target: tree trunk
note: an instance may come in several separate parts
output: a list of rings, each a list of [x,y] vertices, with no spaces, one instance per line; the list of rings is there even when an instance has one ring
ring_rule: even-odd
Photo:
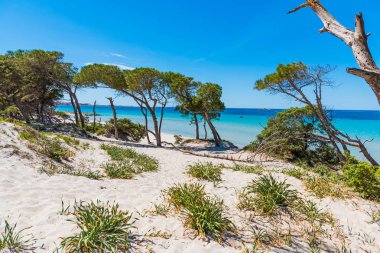
[[[208,116],[208,113],[205,113],[204,116],[204,118],[207,122],[213,135],[215,143],[215,145],[219,147],[219,146],[223,146],[223,143],[216,129],[212,123]]]
[[[96,109],[95,111],[96,107],[96,99],[93,106],[93,133],[95,133],[96,127]]]
[[[370,34],[366,34],[362,13],[357,14],[355,20],[355,29],[354,31],[347,28],[338,22],[324,7],[318,0],[306,0],[306,3],[303,4],[290,11],[289,13],[293,13],[300,9],[307,7],[311,8],[314,13],[320,18],[324,26],[320,31],[322,33],[327,32],[340,39],[348,45],[352,50],[354,56],[360,69],[352,68],[348,68],[347,72],[362,78],[366,81],[373,91],[380,105],[380,70],[375,63],[368,45],[367,41]]]
[[[207,131],[206,122],[205,119],[203,123],[204,131],[204,138],[206,141],[208,136],[206,135],[208,135]]]
[[[116,112],[113,101],[114,102],[112,97],[108,97],[107,99],[109,100],[111,108],[113,113],[114,125],[114,131],[115,139],[116,139],[120,138],[118,136],[117,121],[117,117]]]
[[[83,129],[85,128],[85,120],[83,115],[81,109],[79,102],[75,93],[73,93],[73,97],[77,108],[81,123],[82,130]]]
[[[150,112],[152,117],[154,128],[155,137],[156,141],[156,146],[161,147],[162,145],[161,136],[159,128],[159,126],[156,114],[154,111],[154,109],[150,109]]]
[[[72,93],[70,91],[69,95],[70,97],[70,101],[74,112],[76,125],[78,126],[79,125],[79,121],[77,109],[74,101]]]
[[[198,115],[194,113],[193,116],[196,130],[196,134],[195,138],[198,142],[199,138],[199,124],[197,116]]]

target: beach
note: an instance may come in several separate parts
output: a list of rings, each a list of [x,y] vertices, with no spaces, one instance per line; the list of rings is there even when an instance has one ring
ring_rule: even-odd
[[[95,180],[80,176],[56,174],[48,175],[38,170],[44,161],[30,150],[19,137],[12,124],[2,122],[0,126],[1,131],[0,140],[2,151],[0,155],[0,189],[0,219],[15,223],[21,228],[29,228],[26,233],[32,233],[36,239],[37,252],[51,252],[58,248],[63,237],[68,237],[79,230],[70,220],[74,217],[60,213],[64,207],[77,201],[97,201],[118,203],[121,209],[131,211],[136,221],[132,230],[134,252],[241,252],[252,243],[252,235],[248,232],[251,228],[260,224],[260,217],[253,217],[238,208],[238,192],[252,180],[259,178],[259,175],[224,169],[222,173],[222,181],[218,184],[190,177],[186,172],[187,166],[199,162],[211,162],[215,164],[233,165],[233,161],[203,157],[184,153],[170,146],[158,147],[147,144],[144,139],[139,143],[119,141],[102,137],[97,139],[79,138],[80,142],[89,145],[86,149],[77,149],[74,157],[68,163],[78,168],[84,168],[96,171],[102,171],[102,165],[110,159],[99,146],[104,143],[132,149],[155,158],[159,161],[158,171],[142,173],[128,180],[104,178]],[[295,167],[293,165],[277,161],[261,162],[267,173],[271,173],[279,180],[286,180],[292,189],[297,190],[301,196],[316,202],[321,210],[331,213],[334,220],[334,226],[325,228],[330,237],[322,238],[324,250],[339,250],[343,247],[350,248],[354,252],[376,252],[380,250],[380,239],[379,224],[371,222],[369,214],[371,210],[378,207],[375,203],[355,197],[344,199],[337,199],[328,197],[318,198],[306,190],[301,180],[281,173],[284,169]],[[165,203],[164,192],[167,188],[182,183],[199,183],[204,185],[207,192],[221,199],[226,206],[225,213],[236,225],[237,235],[227,236],[222,243],[212,240],[199,237],[183,223],[182,215],[172,211],[164,215],[158,215],[153,212],[155,204]],[[285,248],[267,247],[265,252],[309,252],[307,243],[302,237],[294,236],[293,241],[298,247],[282,246]],[[228,154],[233,157],[236,151],[228,151],[208,152],[209,154],[218,155]],[[163,133],[163,140],[169,143],[175,142],[173,135]],[[298,234],[300,228],[293,227],[292,233]],[[18,151],[14,152],[16,146]]]

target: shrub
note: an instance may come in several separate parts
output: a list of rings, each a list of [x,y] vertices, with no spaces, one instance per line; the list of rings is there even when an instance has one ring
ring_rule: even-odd
[[[272,175],[265,175],[257,179],[252,181],[249,185],[244,188],[242,193],[240,196],[240,200],[239,207],[247,210],[258,211],[263,214],[270,215],[274,214],[281,210],[285,209],[292,206],[298,198],[297,195],[297,191],[289,189],[289,185],[284,181],[279,181],[275,179]]]
[[[67,160],[71,157],[74,156],[74,153],[68,149],[62,146],[60,141],[56,138],[52,139],[48,138],[43,138],[38,141],[38,146],[37,152],[56,161]]]
[[[354,188],[354,190],[360,193],[361,197],[373,200],[380,200],[380,167],[374,166],[364,162],[349,160],[350,161],[343,166],[344,178],[345,182],[350,186]]]
[[[168,200],[170,204],[176,208],[176,210],[181,210],[185,217],[185,225],[197,231],[201,237],[210,236],[215,238],[220,241],[222,237],[226,232],[231,232],[234,230],[234,226],[232,222],[229,218],[223,216],[223,201],[207,196],[202,185],[198,184],[184,184],[182,185],[177,185],[172,187],[167,190]]]
[[[180,135],[174,135],[175,142],[173,143],[176,144],[181,144],[183,141],[183,137]]]
[[[146,135],[145,128],[142,124],[134,123],[130,120],[125,118],[122,119],[118,119],[117,122],[117,126],[119,138],[122,139],[135,141],[139,141]],[[115,120],[111,119],[110,120],[105,126],[105,131],[106,135],[114,135],[114,121]]]
[[[59,134],[56,134],[57,137],[61,139],[67,144],[71,146],[76,146],[80,145],[80,141],[77,139],[72,137]]]
[[[283,170],[282,173],[298,179],[302,179],[305,174],[308,174],[300,169],[294,168],[287,168]]]
[[[188,168],[187,173],[192,176],[196,178],[205,180],[213,182],[220,181],[221,181],[221,166],[217,165],[214,165],[214,164],[210,162],[202,163],[199,162],[193,165],[189,165]]]
[[[331,165],[336,165],[339,161],[339,160],[331,145],[317,139],[313,138],[314,135],[324,133],[319,122],[315,117],[310,107],[304,107],[302,108],[291,108],[278,113],[274,117],[270,118],[267,124],[263,130],[252,143],[245,147],[246,150],[256,152],[265,153],[274,157],[294,162],[302,161],[308,164],[309,167],[319,163]]]
[[[26,252],[34,252],[35,247],[32,245],[34,245],[36,241],[33,236],[34,235],[28,234],[30,235],[23,235],[24,231],[28,229],[28,228],[17,230],[17,224],[11,225],[6,220],[4,229],[1,233],[0,238],[0,250],[2,253],[4,249],[5,252],[19,253]]]
[[[75,219],[70,221],[75,223],[80,231],[79,233],[69,237],[64,238],[61,245],[67,253],[75,253],[80,252],[84,253],[101,252],[123,252],[130,248],[131,240],[131,236],[130,229],[133,228],[133,221],[130,220],[132,216],[129,212],[120,210],[118,204],[102,204],[99,200],[96,203],[92,202],[88,203],[82,202],[78,205],[74,205],[74,213]]]

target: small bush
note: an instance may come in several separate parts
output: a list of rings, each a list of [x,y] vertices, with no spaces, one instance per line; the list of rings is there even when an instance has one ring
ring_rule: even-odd
[[[75,253],[80,252],[84,253],[101,252],[123,252],[130,248],[131,240],[131,236],[130,229],[133,228],[133,223],[131,220],[132,215],[129,212],[120,210],[118,204],[103,204],[99,201],[87,203],[82,202],[78,205],[74,206],[74,213],[75,219],[71,221],[74,222],[80,230],[79,233],[69,237],[64,238],[61,245],[65,252],[70,253]]]
[[[57,139],[43,138],[38,141],[38,146],[37,152],[56,161],[67,160],[71,157],[74,156],[74,153],[68,149],[62,146],[61,142]]]
[[[187,173],[192,176],[196,178],[205,180],[213,182],[220,181],[221,181],[221,175],[222,173],[221,166],[217,165],[214,165],[214,164],[210,162],[204,163],[199,163],[199,162],[193,165],[189,165],[188,168]]]
[[[118,134],[120,139],[136,141],[136,142],[141,140],[145,135],[146,134],[145,129],[146,128],[142,125],[137,123],[133,123],[131,120],[124,118],[123,119],[119,119],[117,120],[117,124]],[[110,120],[105,126],[105,134],[108,135],[114,135],[114,121],[115,120],[111,119]]]
[[[183,138],[181,135],[174,135],[175,142],[174,143],[174,144],[178,144],[177,145],[182,143],[184,139]]]
[[[232,232],[235,228],[232,222],[229,218],[223,216],[223,201],[207,196],[204,190],[204,186],[197,184],[185,184],[183,185],[179,185],[172,187],[167,190],[167,194],[169,198],[169,203],[174,206],[177,210],[181,210],[185,217],[185,225],[195,230],[203,237],[210,236],[220,241],[226,232]]]
[[[265,175],[257,179],[252,181],[249,185],[245,187],[240,197],[239,207],[246,210],[257,211],[263,214],[268,215],[272,215],[278,212],[292,206],[298,198],[297,195],[297,191],[289,189],[289,185],[284,181],[279,181],[275,179],[272,175]]]
[[[260,165],[253,166],[249,165],[241,164],[234,163],[234,165],[226,168],[231,169],[235,171],[240,171],[246,173],[251,173],[260,175],[265,171],[265,167],[264,167]]]
[[[348,185],[354,188],[354,190],[360,193],[361,197],[373,200],[380,200],[380,167],[370,165],[364,162],[352,161],[347,163],[347,164],[343,166],[344,175],[344,179],[347,184]]]
[[[77,139],[72,137],[59,134],[56,134],[57,137],[61,139],[67,144],[71,146],[75,146],[73,147],[80,145],[80,141]]]
[[[34,235],[28,234],[30,235],[25,235],[23,234],[28,228],[17,230],[17,224],[11,225],[6,220],[4,229],[1,233],[0,238],[0,250],[2,253],[4,249],[5,252],[19,253],[26,252],[34,252],[35,247],[32,245],[34,245],[36,241],[33,236]]]

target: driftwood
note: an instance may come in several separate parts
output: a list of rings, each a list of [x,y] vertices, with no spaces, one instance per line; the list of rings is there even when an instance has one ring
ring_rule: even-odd
[[[347,72],[356,76],[363,78],[372,89],[376,96],[379,104],[380,104],[380,70],[377,66],[373,58],[367,42],[370,33],[365,33],[365,27],[362,13],[357,13],[355,20],[355,29],[353,30],[349,29],[336,20],[324,7],[319,0],[307,0],[305,3],[288,12],[293,13],[303,8],[310,8],[319,18],[323,24],[323,28],[319,29],[320,33],[327,32],[340,39],[350,47],[360,69],[354,68],[347,68]]]
[[[256,161],[255,158],[255,156],[252,156],[246,159],[241,159],[241,155],[237,158],[233,157],[233,155],[229,156],[228,154],[226,155],[216,155],[204,153],[200,153],[182,149],[176,146],[172,143],[167,142],[163,141],[164,144],[171,146],[177,150],[185,154],[192,155],[200,157],[214,158],[215,159],[227,160],[235,162],[239,162],[250,163],[252,164],[256,162],[274,161],[272,158],[272,160],[265,156],[268,159]]]

